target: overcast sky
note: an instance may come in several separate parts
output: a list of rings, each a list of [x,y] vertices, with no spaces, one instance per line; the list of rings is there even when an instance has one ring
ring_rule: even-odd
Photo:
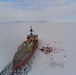
[[[44,21],[43,20],[47,21],[60,22],[76,22],[76,0],[0,0],[0,22],[5,22],[20,21],[34,21],[40,20]]]

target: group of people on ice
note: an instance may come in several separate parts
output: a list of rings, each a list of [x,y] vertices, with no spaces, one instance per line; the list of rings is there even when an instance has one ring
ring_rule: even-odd
[[[52,47],[49,47],[47,43],[47,46],[43,46],[42,48],[38,48],[43,52],[45,53],[43,54],[48,54],[52,51],[53,51]]]

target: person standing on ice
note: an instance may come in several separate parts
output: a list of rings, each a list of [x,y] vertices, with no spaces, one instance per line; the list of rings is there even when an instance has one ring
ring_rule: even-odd
[[[40,49],[43,53],[45,49],[45,47],[44,46]]]

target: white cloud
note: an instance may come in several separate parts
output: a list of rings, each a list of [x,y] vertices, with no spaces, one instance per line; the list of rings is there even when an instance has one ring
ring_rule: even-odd
[[[60,19],[59,17],[60,21],[62,19],[63,21],[63,17],[69,14],[70,15],[73,13],[70,13],[76,10],[76,2],[73,0],[31,0],[33,1],[29,0],[28,1],[26,0],[16,0],[16,2],[0,2],[0,22],[8,21],[12,21],[25,20],[50,20],[55,19],[56,20],[57,19],[58,20],[58,17],[62,16],[61,17]],[[69,18],[68,19],[69,21]]]
[[[1,4],[0,2],[0,11],[1,9],[0,14],[0,22],[5,22],[12,21],[25,20],[37,20],[35,19],[39,20],[42,19],[41,16],[40,12],[39,12],[36,10],[29,10],[19,9],[12,7],[9,5],[11,3],[6,3],[2,2]],[[43,16],[43,15],[42,14],[42,16]]]

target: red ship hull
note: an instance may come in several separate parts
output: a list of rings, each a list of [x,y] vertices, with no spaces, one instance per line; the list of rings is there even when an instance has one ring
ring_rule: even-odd
[[[38,41],[36,45],[36,46],[32,52],[25,58],[18,63],[17,64],[13,64],[13,68],[16,69],[18,68],[23,64],[29,60],[34,53],[38,45]]]

